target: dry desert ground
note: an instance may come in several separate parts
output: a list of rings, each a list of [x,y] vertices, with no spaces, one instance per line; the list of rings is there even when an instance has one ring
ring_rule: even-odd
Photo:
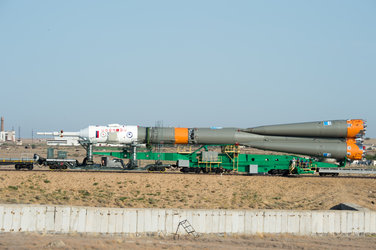
[[[100,235],[82,235],[78,234],[60,235],[25,234],[21,233],[7,233],[5,234],[0,234],[0,248],[3,249],[135,249],[139,250],[146,249],[171,249],[175,250],[186,249],[272,249],[337,249],[341,250],[348,249],[375,249],[376,241],[376,236],[315,236],[311,237],[305,236],[281,235],[277,235],[235,236],[228,236],[206,235],[195,239],[191,237],[182,237],[176,240],[172,236],[164,237],[155,236],[139,237]]]

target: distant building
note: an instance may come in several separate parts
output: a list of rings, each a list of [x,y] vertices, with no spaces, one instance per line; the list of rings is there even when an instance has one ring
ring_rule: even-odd
[[[11,142],[15,142],[16,138],[15,131],[1,131],[0,134],[0,141],[3,142],[7,142],[7,141]]]
[[[5,131],[4,128],[4,117],[1,117],[1,125],[0,138],[0,142],[15,142],[16,140],[16,136],[15,131]]]

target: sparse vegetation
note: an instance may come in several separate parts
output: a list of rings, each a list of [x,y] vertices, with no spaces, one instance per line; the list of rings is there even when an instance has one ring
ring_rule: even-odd
[[[366,154],[366,159],[369,160],[376,160],[376,154],[368,154],[367,156]]]
[[[89,192],[86,190],[79,190],[78,192],[83,196],[90,196],[90,192]]]
[[[120,197],[119,199],[120,201],[124,201],[128,199],[128,197]]]
[[[341,197],[348,197],[347,201],[355,203],[372,209],[376,208],[375,192],[373,179],[347,179],[260,177],[240,176],[189,175],[133,174],[122,174],[74,173],[52,172],[48,173],[21,171],[8,173],[0,177],[4,178],[0,183],[0,202],[10,203],[60,204],[117,207],[131,207],[140,208],[144,207],[209,209],[213,208],[222,209],[260,209],[264,208],[277,209],[328,209],[332,206],[342,202]],[[126,175],[127,180],[123,180]]]
[[[18,186],[8,186],[8,189],[13,190],[18,190]]]

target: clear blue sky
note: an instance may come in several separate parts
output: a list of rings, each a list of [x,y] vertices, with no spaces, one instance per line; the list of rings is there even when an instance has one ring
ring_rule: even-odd
[[[368,120],[368,136],[376,138],[376,1],[299,1],[74,1],[12,1],[0,0],[0,80],[1,86],[0,115],[5,116],[6,129],[21,127],[21,136],[30,138],[32,129],[36,131],[75,131],[90,125],[102,125],[113,123],[150,126],[161,120],[165,126],[222,126],[249,127],[261,125],[335,119],[362,118]]]

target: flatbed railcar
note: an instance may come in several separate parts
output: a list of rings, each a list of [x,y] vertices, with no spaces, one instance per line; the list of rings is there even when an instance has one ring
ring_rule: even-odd
[[[0,165],[14,165],[16,170],[25,169],[32,170],[34,167],[34,163],[35,163],[39,160],[39,156],[36,154],[35,153],[33,158],[28,157],[12,158],[0,158]]]

